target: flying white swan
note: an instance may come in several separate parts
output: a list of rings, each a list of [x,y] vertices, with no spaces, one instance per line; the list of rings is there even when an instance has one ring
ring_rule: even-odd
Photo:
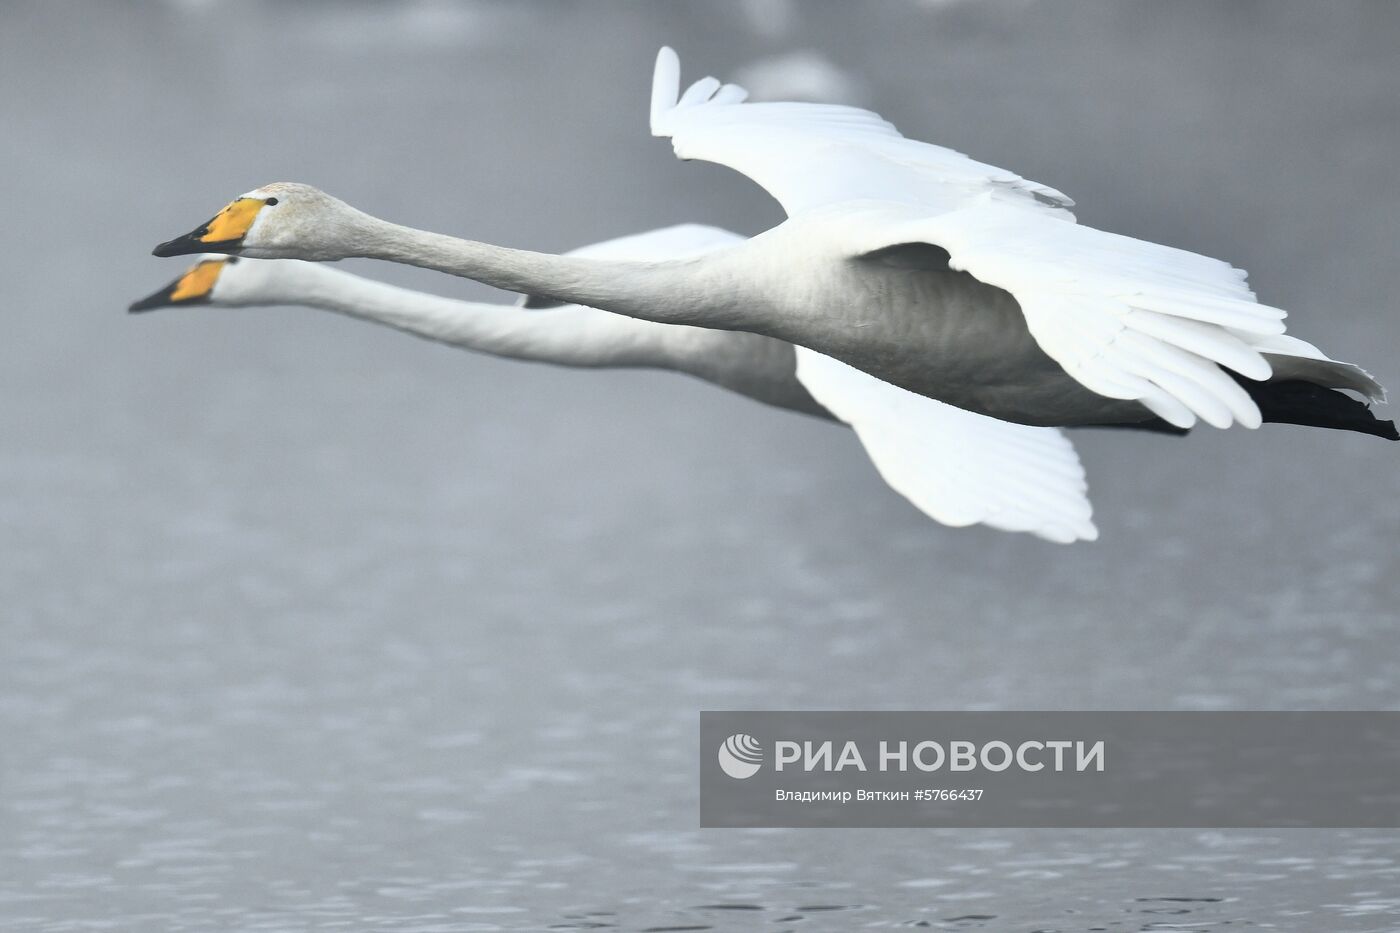
[[[298,303],[387,325],[438,342],[505,357],[581,367],[643,367],[681,371],[774,406],[841,420],[854,427],[873,463],[889,484],[935,520],[957,526],[981,523],[1003,530],[1028,532],[1059,543],[1096,539],[1082,466],[1068,440],[1056,429],[1012,424],[975,414],[902,390],[820,354],[763,336],[644,321],[576,305],[531,311],[444,298],[371,281],[323,265],[294,261],[248,261],[211,254],[161,290],[131,305],[132,312],[179,305],[251,306]],[[598,258],[657,259],[698,255],[743,239],[736,233],[699,225],[681,225],[583,247],[570,255]]]
[[[1029,425],[1158,424],[1256,427],[1265,420],[1312,424],[1397,438],[1394,427],[1336,388],[1383,400],[1381,385],[1358,367],[1329,360],[1318,348],[1284,334],[1283,311],[1257,303],[1241,271],[1207,257],[1077,225],[1064,194],[947,149],[906,139],[874,113],[847,107],[789,103],[744,103],[745,91],[706,77],[679,95],[679,63],[666,48],[657,59],[651,103],[652,132],[671,137],[678,155],[726,164],[755,180],[783,205],[789,220],[733,247],[680,260],[640,261],[540,254],[424,232],[378,220],[306,184],[272,184],[239,197],[200,229],[155,248],[158,256],[207,251],[322,261],[361,256],[419,265],[515,291],[654,321],[753,332],[816,350],[910,391],[971,411]]]

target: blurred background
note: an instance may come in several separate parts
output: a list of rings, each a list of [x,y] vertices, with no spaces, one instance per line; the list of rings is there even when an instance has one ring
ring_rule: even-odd
[[[662,42],[677,46],[688,77],[711,73],[748,84],[757,97],[837,100],[874,107],[913,137],[936,141],[1071,193],[1083,222],[1209,254],[1249,269],[1262,301],[1291,309],[1291,331],[1400,388],[1395,152],[1400,151],[1400,5],[1380,3],[837,2],[13,3],[0,7],[0,265],[4,283],[0,429],[0,930],[841,929],[901,926],[1009,930],[1395,930],[1400,920],[1400,832],[697,831],[697,712],[702,709],[1328,709],[1400,707],[1399,450],[1372,437],[1281,426],[1167,438],[1079,432],[1103,539],[1067,549],[1004,533],[938,527],[880,483],[849,431],[758,405],[673,374],[571,372],[471,356],[313,310],[189,309],[129,318],[124,307],[184,269],[148,249],[204,220],[236,194],[274,180],[308,181],[391,221],[545,251],[687,220],[755,233],[781,219],[768,196],[724,168],[678,162],[645,126],[651,61]],[[488,289],[415,270],[360,263],[354,270],[445,294],[484,297]]]

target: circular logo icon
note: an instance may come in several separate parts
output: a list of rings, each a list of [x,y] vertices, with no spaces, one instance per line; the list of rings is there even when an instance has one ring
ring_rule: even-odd
[[[763,757],[762,747],[758,741],[750,735],[741,733],[732,735],[723,742],[718,753],[718,760],[722,769],[730,778],[745,779],[750,777],[758,771],[762,763]]]

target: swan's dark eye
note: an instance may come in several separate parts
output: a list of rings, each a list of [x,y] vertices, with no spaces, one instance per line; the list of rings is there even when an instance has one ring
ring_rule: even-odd
[[[268,206],[276,206],[279,202],[278,198],[274,197],[266,199],[265,204]]]

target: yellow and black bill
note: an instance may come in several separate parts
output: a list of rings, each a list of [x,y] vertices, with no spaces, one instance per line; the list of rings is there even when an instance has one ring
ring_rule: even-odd
[[[276,203],[274,199],[254,197],[240,197],[229,204],[205,224],[185,235],[160,244],[153,249],[153,256],[168,257],[195,253],[218,252],[234,254],[238,252],[259,211],[268,203]]]
[[[213,259],[204,259],[166,286],[128,306],[130,313],[144,312],[164,307],[184,305],[209,304],[212,300],[211,294],[225,265],[237,262],[237,257],[221,257]]]

